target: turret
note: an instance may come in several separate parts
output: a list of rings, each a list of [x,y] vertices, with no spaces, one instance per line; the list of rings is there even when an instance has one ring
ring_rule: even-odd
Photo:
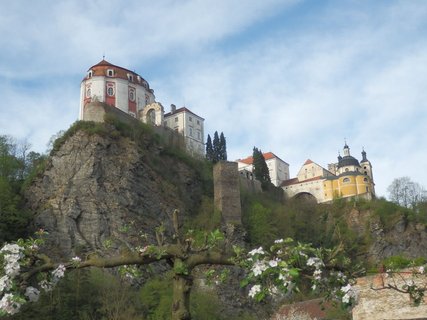
[[[362,158],[361,165],[363,174],[369,177],[373,183],[373,177],[372,166],[370,162],[367,158],[367,154],[365,150],[363,148],[362,151]]]

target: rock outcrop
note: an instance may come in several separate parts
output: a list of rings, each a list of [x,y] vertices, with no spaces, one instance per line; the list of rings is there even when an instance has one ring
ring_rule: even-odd
[[[201,181],[195,170],[185,163],[167,155],[158,156],[162,153],[162,147],[150,140],[136,142],[117,134],[89,134],[81,129],[66,140],[57,152],[51,157],[43,174],[37,178],[27,192],[28,205],[35,214],[34,224],[36,228],[42,228],[49,232],[48,242],[51,253],[61,256],[70,256],[82,251],[97,251],[103,249],[106,243],[114,239],[113,244],[118,248],[128,244],[140,244],[140,234],[148,234],[147,242],[154,243],[154,228],[162,223],[169,220],[168,215],[176,208],[185,213],[197,210],[201,196]]]
[[[347,223],[352,230],[361,237],[368,237],[370,245],[366,254],[368,259],[373,262],[378,262],[388,257],[399,255],[404,256],[408,258],[427,257],[427,232],[425,224],[409,222],[402,216],[394,217],[395,221],[390,221],[388,229],[384,226],[379,217],[374,215],[370,210],[360,210],[354,209],[347,215]]]

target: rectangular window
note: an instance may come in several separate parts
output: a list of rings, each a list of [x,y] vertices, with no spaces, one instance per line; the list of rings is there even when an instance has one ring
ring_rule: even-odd
[[[191,128],[189,128],[190,136],[193,136],[193,129]]]
[[[192,121],[192,117],[190,115],[189,120],[191,123]]]
[[[200,125],[200,121],[198,119],[197,121],[197,125]]]
[[[197,137],[200,141],[201,138],[201,135],[199,130],[197,133]]]

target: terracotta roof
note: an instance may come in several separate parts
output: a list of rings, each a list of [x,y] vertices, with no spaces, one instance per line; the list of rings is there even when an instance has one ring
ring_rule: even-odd
[[[304,301],[282,306],[279,310],[271,319],[284,319],[289,316],[291,316],[293,312],[299,313],[306,314],[310,316],[310,318],[325,319],[327,315],[327,311],[334,308],[332,303],[328,301],[322,303],[322,299],[315,299],[313,300]]]
[[[271,152],[270,152],[263,153],[263,155],[265,160],[269,160],[271,159],[276,158],[287,164],[287,163],[275,155],[275,154]],[[250,156],[244,159],[238,159],[237,162],[239,162],[244,163],[249,165],[253,164],[253,158],[254,157]]]
[[[145,79],[135,72],[119,66],[114,65],[104,59],[98,63],[89,68],[87,72],[92,71],[92,76],[107,76],[107,70],[111,69],[114,71],[114,75],[110,78],[119,78],[127,80],[132,83],[138,84],[144,86],[148,90],[152,92],[154,91],[149,88],[149,84]],[[81,80],[84,81],[88,79],[88,74]],[[132,80],[129,80],[128,75],[129,74],[133,76]]]
[[[307,159],[304,164],[305,165],[309,164],[314,163],[312,160],[308,159]]]
[[[165,114],[164,115],[165,118],[176,114],[179,113],[184,112],[188,112],[199,118],[203,120],[205,120],[205,119],[199,116],[187,108],[186,107],[182,107],[177,109],[172,113],[173,112],[169,112]]]
[[[296,184],[309,182],[318,180],[325,179],[325,178],[321,176],[316,176],[318,177],[310,178],[305,180],[299,181],[298,178],[295,178],[283,181],[281,184],[281,186],[287,186]]]

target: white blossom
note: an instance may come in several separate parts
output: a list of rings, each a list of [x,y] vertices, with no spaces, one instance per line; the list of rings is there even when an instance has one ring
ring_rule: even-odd
[[[31,286],[26,288],[25,296],[27,296],[30,302],[37,302],[39,298],[40,292],[39,290]]]
[[[353,287],[349,284],[346,285],[339,290],[346,294],[342,297],[342,302],[345,303],[349,304],[350,303],[352,298],[355,299],[357,298],[357,293]]]
[[[284,240],[282,239],[278,239],[273,242],[276,244],[280,244],[284,242]]]
[[[49,282],[47,280],[43,280],[39,282],[39,286],[46,292],[48,292],[52,290],[53,289],[53,285]]]
[[[9,276],[6,275],[0,278],[0,293],[6,290],[10,289],[10,288],[12,284],[11,279],[10,280]]]
[[[264,261],[258,261],[253,265],[252,269],[252,273],[253,272],[255,276],[259,276],[260,275],[268,268]]]
[[[424,274],[425,270],[425,267],[424,266],[420,266],[418,269],[418,272],[422,274]]]
[[[62,264],[60,264],[56,269],[52,271],[52,274],[55,279],[58,280],[63,277],[64,277],[64,274],[66,269],[64,265]]]
[[[270,267],[277,267],[278,265],[278,260],[276,259],[272,260],[271,259],[268,263]]]
[[[321,278],[322,271],[318,269],[316,269],[313,274],[314,279],[316,280],[320,280]]]
[[[16,260],[12,260],[14,261],[8,261],[4,268],[4,270],[5,274],[12,278],[19,274],[20,269],[20,265],[18,261]]]
[[[23,249],[22,247],[16,244],[5,244],[2,248],[1,250],[0,248],[0,253],[5,252],[11,253],[12,254],[19,254]]]
[[[258,284],[253,286],[252,287],[249,292],[248,295],[249,297],[254,298],[256,294],[260,292],[261,290],[261,285]]]
[[[248,253],[248,254],[252,256],[256,254],[265,254],[265,253],[262,247],[258,247],[260,248],[254,249]]]
[[[76,264],[80,263],[82,260],[80,257],[76,256],[72,258],[71,257],[71,261]]]
[[[2,310],[7,313],[12,315],[17,313],[19,310],[21,306],[21,304],[15,301],[13,294],[8,293],[7,295],[6,293],[0,301],[0,310]]]
[[[310,257],[307,261],[307,265],[309,266],[313,266],[318,269],[319,268],[323,266],[324,266],[324,264],[321,259],[320,259],[316,257]]]

